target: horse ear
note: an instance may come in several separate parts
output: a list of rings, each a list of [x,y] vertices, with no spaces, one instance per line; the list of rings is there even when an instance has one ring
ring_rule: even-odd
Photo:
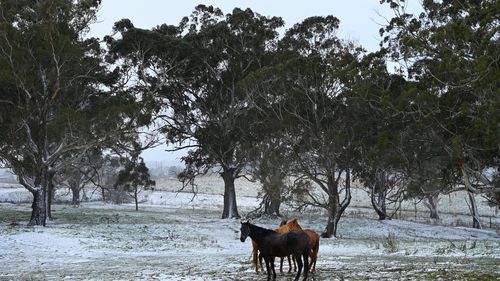
[[[297,223],[297,220],[299,219],[295,218],[292,222]]]
[[[249,218],[246,223],[249,224],[250,223],[249,220]]]

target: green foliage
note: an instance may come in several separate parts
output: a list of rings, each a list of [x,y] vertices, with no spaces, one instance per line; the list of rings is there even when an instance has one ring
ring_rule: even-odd
[[[97,17],[97,11],[101,1],[97,0],[70,1],[64,0],[38,1],[23,1],[2,1],[0,25],[0,129],[0,160],[10,166],[19,177],[21,183],[32,192],[40,188],[44,193],[54,173],[60,172],[63,167],[76,163],[90,150],[95,148],[102,149],[107,146],[117,150],[136,135],[137,126],[149,124],[150,120],[141,115],[141,110],[133,91],[122,91],[120,84],[116,86],[119,70],[110,71],[104,61],[105,52],[96,38],[86,38],[89,26]]]
[[[423,1],[423,12],[419,15],[408,14],[403,1],[386,1],[397,14],[381,32],[384,37],[381,45],[388,51],[392,59],[402,60],[402,73],[406,72],[409,78],[415,81],[413,93],[400,103],[399,110],[407,116],[413,116],[412,122],[419,131],[423,143],[431,143],[434,147],[424,157],[435,163],[439,162],[441,167],[455,167],[447,170],[456,175],[447,177],[458,182],[458,163],[463,163],[466,170],[482,179],[471,179],[480,192],[486,192],[496,187],[484,172],[489,168],[497,169],[498,165],[500,131],[498,125],[500,121],[498,110],[500,104],[498,54],[498,19],[496,15],[499,8],[499,1],[470,1],[466,2],[448,1]]]
[[[141,157],[137,158],[133,157],[127,161],[123,169],[118,172],[118,174],[115,185],[124,187],[125,190],[131,192],[137,192],[141,188],[147,189],[148,188],[155,185],[155,181],[150,178],[149,170]]]
[[[1,12],[3,16],[0,22],[0,70],[0,90],[0,115],[2,136],[0,140],[0,157],[10,165],[21,176],[39,176],[48,166],[57,167],[64,153],[69,153],[82,145],[84,139],[95,136],[87,124],[99,124],[99,120],[91,119],[89,100],[98,98],[101,92],[98,86],[105,84],[107,72],[101,63],[102,52],[96,38],[83,39],[82,35],[87,31],[89,23],[94,20],[98,1],[83,1],[79,3],[64,1],[7,1],[2,4]]]

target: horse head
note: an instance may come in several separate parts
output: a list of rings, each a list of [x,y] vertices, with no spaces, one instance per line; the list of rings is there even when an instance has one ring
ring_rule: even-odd
[[[293,219],[293,220],[287,222],[287,225],[290,231],[295,230],[302,230],[302,228],[299,224],[297,219]]]
[[[250,224],[248,219],[246,222],[241,222],[241,226],[240,231],[241,232],[240,239],[241,242],[245,242],[246,238],[249,236],[250,232]]]

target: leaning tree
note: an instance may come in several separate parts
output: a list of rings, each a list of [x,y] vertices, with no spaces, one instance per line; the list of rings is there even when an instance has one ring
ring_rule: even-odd
[[[48,1],[3,1],[0,10],[0,109],[0,159],[13,169],[21,184],[33,194],[33,208],[29,225],[45,225],[48,199],[47,193],[55,174],[76,157],[79,157],[97,143],[112,143],[111,138],[116,135],[124,124],[123,120],[131,113],[135,112],[135,99],[117,93],[111,95],[104,91],[111,88],[117,75],[108,71],[103,61],[103,51],[97,39],[84,37],[89,28],[89,24],[95,20],[100,0],[75,1],[58,0]]]

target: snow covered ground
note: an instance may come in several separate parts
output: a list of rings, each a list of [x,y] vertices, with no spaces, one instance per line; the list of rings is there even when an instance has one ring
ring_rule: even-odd
[[[25,227],[31,211],[29,203],[0,203],[0,280],[266,280],[265,275],[256,275],[251,263],[251,242],[240,243],[239,238],[240,220],[220,220],[222,196],[216,192],[209,194],[199,194],[194,200],[191,194],[166,191],[156,191],[145,194],[144,201],[139,207],[139,212],[135,212],[133,205],[114,205],[97,202],[83,203],[78,209],[66,204],[55,204],[53,213],[55,219],[45,227]],[[360,216],[348,216],[341,219],[339,226],[339,239],[321,239],[316,273],[310,275],[310,280],[500,280],[500,234],[496,231],[423,224],[401,220],[380,221]],[[287,214],[297,216],[302,226],[321,232],[326,224],[321,212],[295,213],[291,211]],[[254,196],[238,196],[238,206],[240,214],[246,214],[258,205],[259,201]],[[17,202],[18,197],[29,195],[26,191],[0,189],[0,199],[9,202]],[[253,221],[259,225],[274,229],[279,223],[279,219],[264,218]],[[293,273],[278,273],[278,280],[293,280]]]

